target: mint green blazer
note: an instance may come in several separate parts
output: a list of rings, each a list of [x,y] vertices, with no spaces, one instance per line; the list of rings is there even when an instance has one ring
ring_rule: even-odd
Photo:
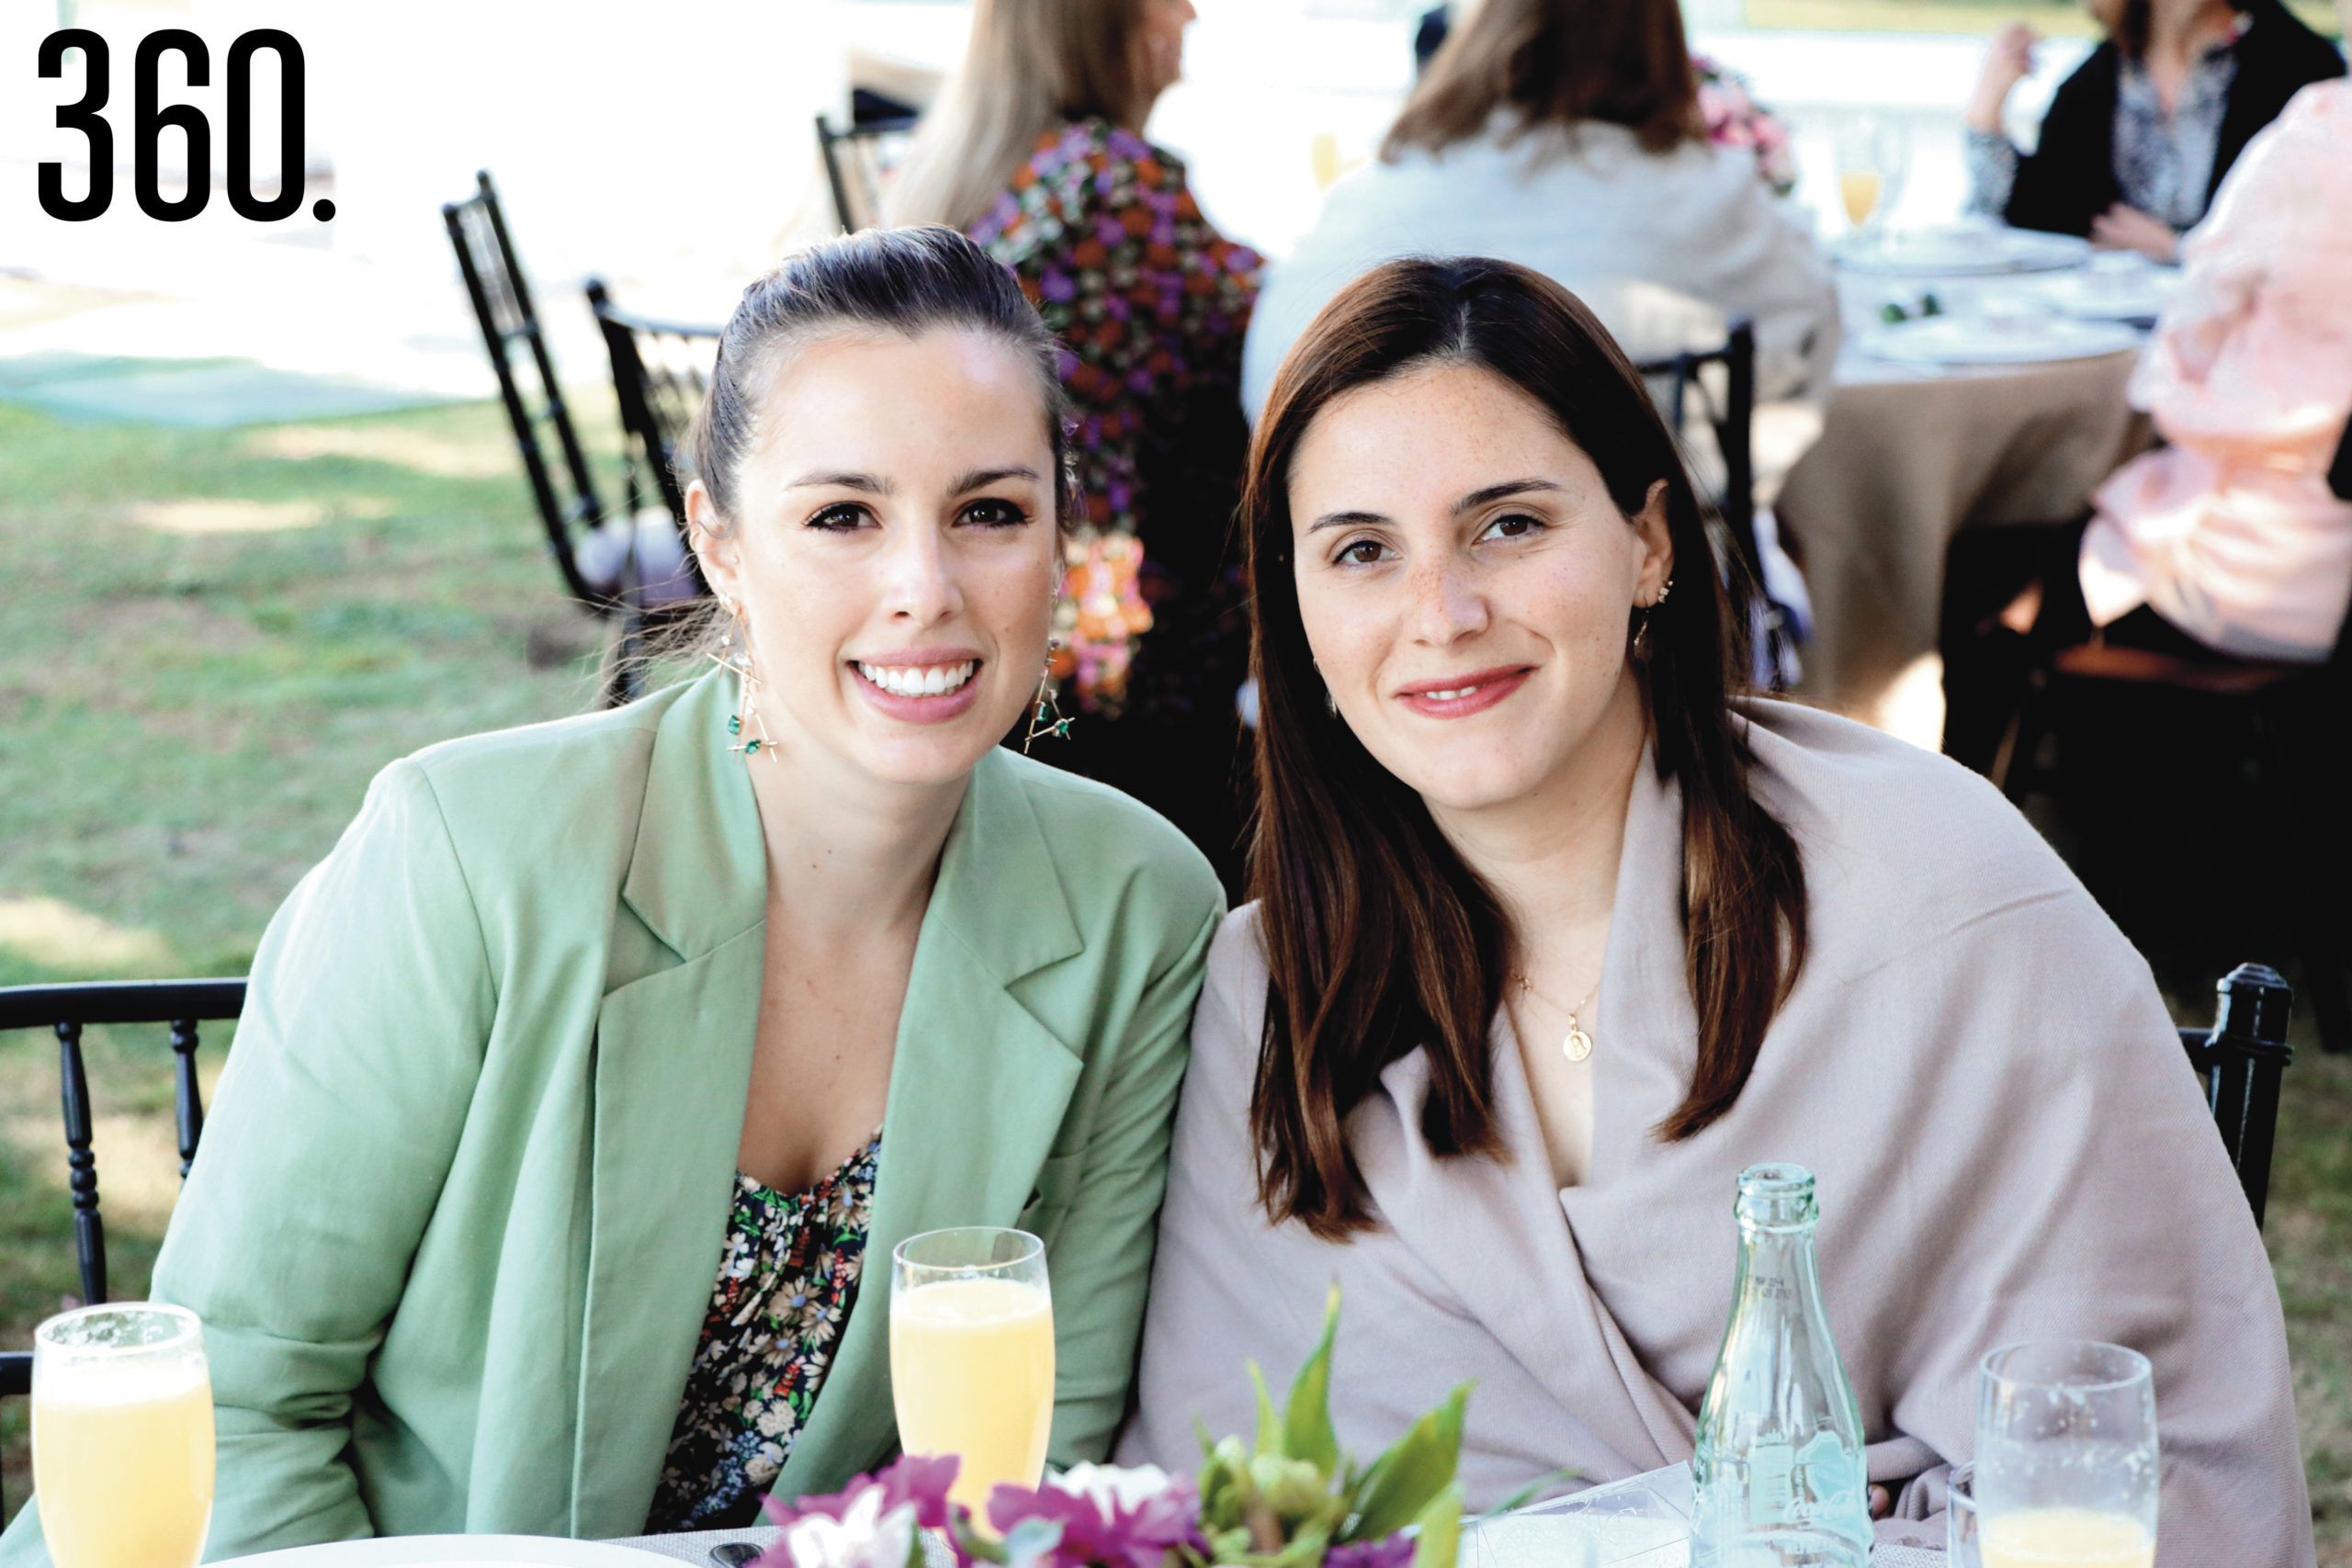
[[[207,1559],[374,1534],[499,1531],[607,1539],[643,1530],[712,1289],[727,1224],[763,978],[766,859],[744,761],[727,750],[733,678],[717,672],[620,710],[438,745],[384,771],[335,851],[298,886],[260,944],[247,1009],[154,1275],[154,1293],[203,1317],[218,1416],[218,1492]],[[1193,1003],[1224,899],[1206,862],[1162,818],[1114,791],[995,750],[978,765],[947,842],[918,942],[897,1039],[862,1287],[820,1397],[774,1490],[786,1496],[833,1490],[896,1450],[886,1321],[891,1249],[907,1235],[952,1224],[1020,1225],[1046,1240],[1055,1303],[1058,1373],[1051,1451],[1059,1463],[1105,1457],[1127,1398]],[[46,1562],[31,1506],[0,1540],[5,1568]]]

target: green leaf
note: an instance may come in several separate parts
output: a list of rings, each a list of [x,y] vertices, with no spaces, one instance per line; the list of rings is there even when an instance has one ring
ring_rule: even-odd
[[[1283,1425],[1283,1450],[1288,1457],[1311,1462],[1327,1480],[1340,1467],[1338,1441],[1329,1412],[1330,1367],[1340,1307],[1340,1292],[1336,1280],[1328,1292],[1326,1321],[1317,1347],[1296,1376],[1288,1398]],[[1261,1422],[1266,1413],[1261,1404]]]
[[[1246,1364],[1255,1393],[1257,1410],[1257,1423],[1253,1456],[1284,1456],[1283,1433],[1262,1373],[1254,1359]]]
[[[1463,1493],[1458,1485],[1449,1484],[1420,1512],[1412,1568],[1456,1568],[1462,1518]]]
[[[1412,1522],[1453,1481],[1458,1462],[1466,1402],[1472,1384],[1464,1383],[1455,1388],[1439,1406],[1423,1416],[1411,1429],[1375,1461],[1368,1473],[1360,1514],[1340,1537],[1344,1541],[1382,1540]]]

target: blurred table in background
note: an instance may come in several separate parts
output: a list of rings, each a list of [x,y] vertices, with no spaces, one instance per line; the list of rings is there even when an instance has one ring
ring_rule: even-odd
[[[2062,317],[2004,318],[1998,312],[2017,306],[2045,312],[2052,295],[2081,274],[2014,277],[1863,277],[1840,270],[1847,338],[1819,441],[1792,467],[1780,490],[1775,512],[1801,549],[1816,626],[1799,694],[1932,745],[1940,708],[1905,723],[1884,710],[1905,677],[1931,676],[1947,549],[1959,529],[2065,521],[2080,513],[2114,468],[2149,444],[2147,422],[2125,400],[2141,333],[2099,322],[2113,350],[2075,357],[2005,364],[1937,364],[1885,357],[1877,312],[1890,297],[1938,294],[1955,342],[1976,331],[2075,335],[2075,346],[2098,344],[2097,331]]]

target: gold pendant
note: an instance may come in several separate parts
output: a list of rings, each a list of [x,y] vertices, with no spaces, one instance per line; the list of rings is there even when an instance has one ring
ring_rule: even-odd
[[[1571,1027],[1562,1043],[1562,1051],[1570,1063],[1582,1063],[1591,1055],[1593,1042],[1589,1033],[1572,1021]]]

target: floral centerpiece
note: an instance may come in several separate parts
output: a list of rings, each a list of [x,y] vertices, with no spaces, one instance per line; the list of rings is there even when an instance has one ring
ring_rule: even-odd
[[[1710,57],[1694,54],[1691,61],[1699,81],[1699,103],[1709,141],[1716,145],[1752,148],[1759,174],[1778,196],[1789,196],[1796,184],[1796,171],[1788,129],[1773,113],[1757,102],[1746,77]]]
[[[1203,1438],[1204,1463],[1196,1476],[1170,1475],[1158,1469],[1080,1465],[1034,1489],[1000,1484],[988,1502],[989,1534],[946,1496],[959,1465],[956,1458],[903,1457],[873,1476],[857,1478],[840,1494],[766,1505],[785,1533],[752,1568],[925,1568],[924,1532],[942,1541],[962,1568],[1454,1568],[1462,1522],[1462,1495],[1454,1481],[1469,1385],[1460,1386],[1367,1467],[1340,1452],[1329,1405],[1330,1364],[1340,1307],[1335,1288],[1321,1338],[1278,1411],[1253,1363],[1259,1417],[1253,1439]]]

